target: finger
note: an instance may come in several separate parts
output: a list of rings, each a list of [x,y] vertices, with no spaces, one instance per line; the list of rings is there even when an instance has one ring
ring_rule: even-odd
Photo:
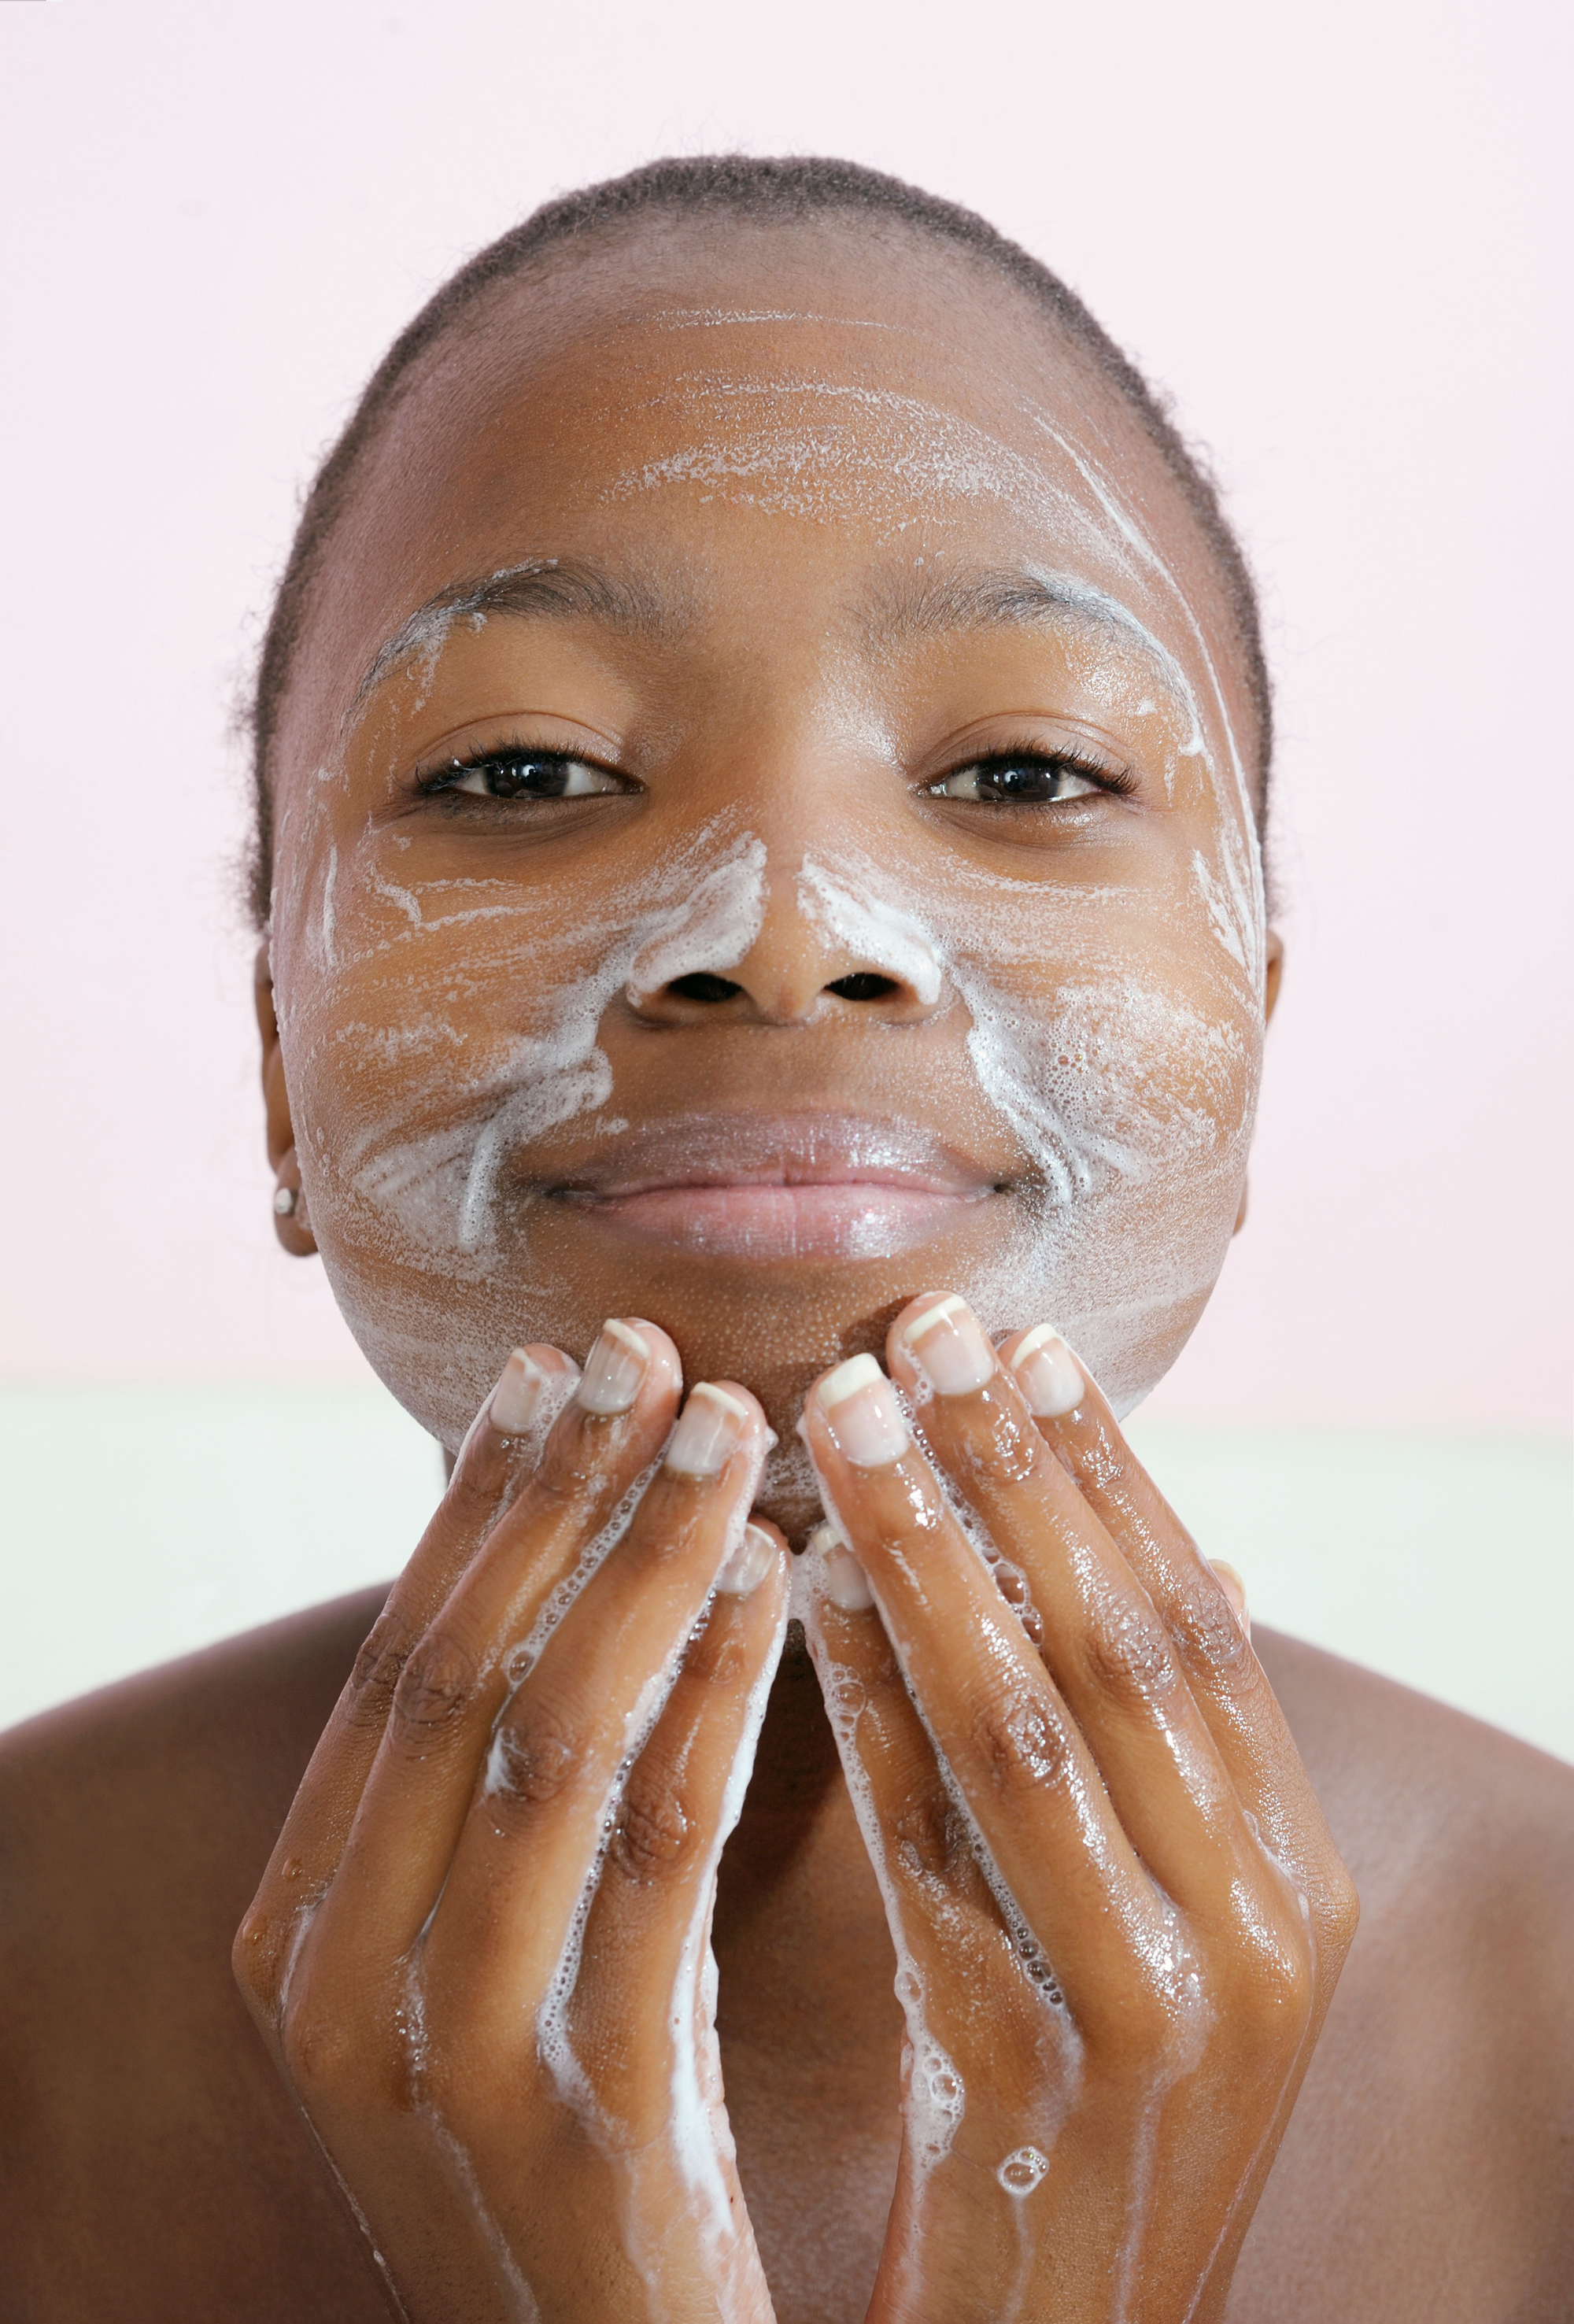
[[[907,2140],[919,2164],[941,2159],[966,2113],[969,2138],[992,2136],[986,2125],[1002,2115],[1019,2121],[1041,2097],[1046,2076],[1058,2086],[1070,2028],[1061,2013],[1045,2006],[1061,1997],[1048,1960],[1009,1898],[997,1895],[978,1850],[975,1832],[951,1792],[907,1690],[861,1567],[826,1526],[811,1537],[805,1557],[805,1629],[852,1799],[883,1895],[898,1962],[897,1987],[909,2034],[904,2095]]]
[[[1126,1833],[1074,1717],[976,1550],[962,1533],[928,1462],[909,1434],[891,1387],[871,1358],[856,1357],[818,1381],[805,1406],[802,1430],[829,1510],[865,1571],[920,1714],[1025,1919],[1039,1938],[1070,2000],[1091,2026],[1109,2015],[1128,1983],[1134,1955],[1148,1958],[1165,1942],[1165,1912]]]
[[[893,1322],[889,1336],[891,1371],[916,1406],[925,1449],[964,1499],[1004,1569],[1021,1580],[1037,1619],[1035,1634],[1048,1670],[1082,1730],[1119,1818],[1137,1853],[1172,1900],[1206,1925],[1234,1927],[1245,1901],[1264,1885],[1265,1868],[1237,1794],[1181,1669],[1168,1633],[1140,1582],[1074,1482],[1039,1435],[1026,1402],[963,1300],[951,1297],[915,1301]]]
[[[423,1940],[423,1984],[471,2033],[484,2027],[507,2049],[519,2034],[520,1995],[545,1994],[565,1952],[627,1770],[640,1752],[673,1685],[686,1642],[726,1561],[740,1545],[770,1435],[760,1406],[736,1382],[697,1385],[622,1538],[574,1600],[496,1725],[478,1794],[465,1817],[432,1925]]]
[[[236,1945],[236,1967],[244,1986],[275,1996],[300,1912],[315,1905],[340,1858],[368,1773],[375,1758],[400,1674],[416,1642],[504,1510],[536,1467],[548,1430],[580,1379],[578,1366],[555,1347],[536,1343],[513,1351],[495,1388],[476,1414],[439,1505],[362,1646],[302,1779]]]
[[[1310,1874],[1328,1847],[1326,1824],[1283,1712],[1220,1576],[1132,1452],[1095,1380],[1049,1326],[1003,1340],[999,1358],[1020,1388],[1043,1435],[1145,1588],[1175,1646],[1186,1680],[1238,1797],[1275,1852]]]
[[[953,1946],[961,1913],[999,1939],[1006,1930],[1001,1912],[977,1856],[967,1818],[948,1790],[932,1743],[916,1711],[862,1568],[828,1525],[817,1528],[805,1549],[805,1632],[853,1803],[882,1887],[895,1940],[911,1954],[920,1977]]]
[[[462,1521],[390,1601],[345,1693],[342,1728],[330,1729],[302,1784],[242,1936],[276,2002],[301,1921],[343,1879],[345,1891],[329,1922],[335,1932],[359,1908],[364,1886],[419,1894],[451,1852],[491,1727],[509,1688],[502,1660],[528,1634],[540,1607],[603,1529],[669,1429],[682,1373],[676,1350],[664,1332],[636,1319],[612,1319],[604,1328],[549,1433],[537,1464],[506,1496],[490,1489],[529,1409],[523,1394],[503,1404],[511,1432],[473,1427],[446,1497]],[[372,1870],[355,1837],[371,1787],[400,1796],[399,1809],[376,1807],[365,1817]],[[401,1825],[393,1859],[379,1860],[373,1839],[387,1815]],[[364,1939],[373,1943],[378,1917],[369,1905]]]
[[[593,2079],[600,2102],[635,2136],[656,2134],[673,2111],[675,2071],[684,2073],[690,2111],[703,2105],[701,2068],[693,2052],[695,2015],[702,2008],[701,1977],[721,1851],[738,1818],[787,1626],[789,1561],[778,1530],[752,1522],[717,1580],[715,1598],[689,1642],[661,1717],[625,1784],[587,1920],[572,2013],[574,2051]]]

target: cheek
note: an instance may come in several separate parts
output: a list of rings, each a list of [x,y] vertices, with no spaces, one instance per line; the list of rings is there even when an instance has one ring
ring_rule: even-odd
[[[444,1441],[456,1444],[510,1344],[541,1332],[549,1287],[531,1284],[499,1207],[499,1185],[507,1159],[576,1116],[608,1107],[613,1076],[597,1037],[606,1010],[625,990],[649,990],[680,973],[734,966],[752,943],[761,922],[764,850],[756,840],[713,827],[611,895],[604,880],[557,876],[526,891],[516,881],[411,878],[396,835],[321,850],[314,865],[281,892],[298,899],[274,948],[281,1037],[308,1213],[338,1302],[369,1359],[400,1399]]]
[[[865,950],[911,975],[913,960],[926,961],[955,983],[972,1019],[967,1046],[980,1090],[1031,1164],[1009,1245],[966,1286],[986,1326],[996,1333],[1049,1319],[1068,1333],[1118,1406],[1128,1410],[1167,1369],[1195,1323],[1228,1252],[1245,1173],[1261,1063],[1261,1011],[1237,924],[1216,929],[1205,890],[1183,859],[1168,882],[1141,890],[1045,889],[972,872],[925,888],[909,878],[898,891],[872,862],[845,856],[805,869],[816,909],[862,937]]]

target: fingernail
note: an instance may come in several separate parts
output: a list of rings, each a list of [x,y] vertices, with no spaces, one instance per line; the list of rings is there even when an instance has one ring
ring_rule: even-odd
[[[1210,1559],[1209,1563],[1223,1586],[1241,1629],[1249,1641],[1251,1632],[1249,1608],[1244,1580],[1237,1568],[1227,1561]]]
[[[777,1560],[777,1545],[772,1536],[756,1525],[747,1525],[741,1543],[722,1569],[715,1584],[718,1593],[741,1598],[749,1596],[765,1578]]]
[[[1012,1359],[1011,1369],[1032,1413],[1036,1416],[1061,1416],[1074,1410],[1083,1398],[1086,1388],[1085,1378],[1068,1347],[1053,1326],[1044,1323],[1027,1334]]]
[[[590,1353],[576,1394],[578,1404],[586,1411],[601,1416],[612,1416],[627,1411],[635,1401],[649,1362],[649,1348],[643,1337],[615,1317],[607,1321]]]
[[[665,1464],[670,1471],[698,1478],[714,1476],[723,1468],[750,1417],[749,1406],[717,1386],[708,1382],[697,1384],[690,1393],[665,1454]]]
[[[937,1394],[948,1397],[963,1395],[982,1387],[999,1368],[996,1353],[963,1298],[953,1296],[932,1305],[904,1327],[900,1338]]]
[[[535,1416],[546,1374],[523,1349],[515,1349],[509,1357],[487,1409],[492,1427],[504,1436],[526,1432]]]
[[[890,1386],[874,1358],[863,1353],[840,1365],[819,1384],[816,1394],[833,1443],[850,1462],[863,1467],[883,1466],[896,1461],[907,1450],[909,1439],[904,1419]]]
[[[869,1610],[875,1601],[863,1568],[833,1526],[824,1523],[814,1530],[805,1547],[807,1554],[820,1557],[822,1585],[825,1595],[842,1610],[853,1612]]]

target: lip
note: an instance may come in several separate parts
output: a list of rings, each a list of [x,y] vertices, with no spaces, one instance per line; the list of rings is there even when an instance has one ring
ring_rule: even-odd
[[[693,1255],[769,1264],[796,1259],[877,1259],[911,1251],[956,1228],[1002,1186],[998,1176],[915,1125],[822,1112],[778,1115],[750,1113],[687,1114],[619,1134],[578,1167],[538,1188],[590,1228],[620,1240]]]

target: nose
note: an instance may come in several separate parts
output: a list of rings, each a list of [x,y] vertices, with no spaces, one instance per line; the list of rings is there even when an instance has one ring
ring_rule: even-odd
[[[936,962],[909,937],[883,941],[880,928],[867,912],[837,914],[817,908],[803,881],[773,874],[767,888],[759,931],[740,962],[723,972],[711,968],[681,970],[654,990],[628,994],[639,1016],[651,1024],[676,1025],[725,1019],[778,1028],[801,1027],[839,1016],[894,1024],[921,1022],[940,1013],[950,997]]]

